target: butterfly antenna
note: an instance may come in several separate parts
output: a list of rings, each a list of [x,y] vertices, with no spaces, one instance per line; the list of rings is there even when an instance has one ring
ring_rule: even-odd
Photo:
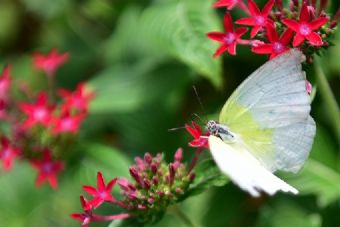
[[[197,90],[195,86],[193,84],[193,89],[195,93],[197,99],[199,103],[203,114],[204,114],[205,118],[205,122],[208,122],[208,119],[206,117],[206,112],[202,102],[199,95]],[[199,119],[200,119],[200,120],[204,125],[204,121],[196,114],[192,114],[195,116]]]
[[[185,127],[175,127],[177,128],[172,128],[168,129],[169,132],[174,131],[181,129],[185,129]]]
[[[193,121],[195,117],[196,118],[200,121],[200,124],[205,125],[205,121],[197,114],[196,113],[192,113],[191,116],[191,117]]]

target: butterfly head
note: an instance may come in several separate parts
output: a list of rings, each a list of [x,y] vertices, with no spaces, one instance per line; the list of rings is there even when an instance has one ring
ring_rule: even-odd
[[[216,136],[220,138],[224,141],[230,141],[234,139],[234,135],[233,134],[226,125],[222,124],[219,123],[213,120],[209,120],[207,124],[206,123],[206,128],[210,135],[212,135]]]

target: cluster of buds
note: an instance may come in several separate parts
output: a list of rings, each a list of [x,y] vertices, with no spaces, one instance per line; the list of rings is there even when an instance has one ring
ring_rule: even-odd
[[[4,69],[0,78],[0,111],[1,127],[2,131],[0,137],[1,144],[0,149],[0,160],[3,164],[3,171],[9,171],[12,167],[14,159],[26,160],[30,162],[33,168],[38,171],[38,175],[36,179],[36,187],[47,181],[53,189],[57,187],[57,174],[64,168],[64,164],[62,160],[66,151],[66,146],[78,131],[80,125],[87,115],[89,102],[93,97],[93,92],[88,91],[83,83],[79,83],[75,91],[70,91],[65,89],[61,89],[57,92],[59,96],[57,101],[53,86],[49,86],[49,92],[45,91],[39,91],[36,95],[27,84],[20,81],[15,81],[11,76],[11,66],[7,65]],[[46,75],[50,85],[54,85],[55,74],[58,68],[67,61],[69,57],[68,53],[60,54],[54,49],[47,56],[40,53],[33,54],[33,62],[36,69],[43,71]]]
[[[113,178],[106,186],[101,173],[99,172],[97,178],[97,188],[90,186],[83,186],[83,190],[93,197],[91,200],[87,201],[83,195],[80,196],[84,213],[70,215],[74,218],[82,222],[82,227],[88,226],[91,221],[103,221],[130,218],[134,218],[138,222],[143,223],[147,222],[149,223],[157,221],[164,213],[169,206],[177,202],[183,197],[194,179],[195,175],[187,170],[186,165],[182,163],[182,155],[183,151],[179,147],[174,156],[174,161],[168,164],[163,161],[163,155],[159,153],[154,157],[150,154],[146,153],[143,159],[139,157],[135,158],[135,164],[128,169],[133,180],[132,182],[125,178]],[[99,207],[103,202],[113,203],[126,211],[124,213],[108,216],[94,215],[93,210]],[[120,185],[122,199],[119,200],[112,196],[112,189],[115,184]]]
[[[210,32],[206,35],[213,40],[222,43],[213,56],[216,57],[227,51],[231,55],[236,55],[236,48],[237,44],[251,46],[251,52],[258,54],[267,54],[272,58],[292,48],[298,48],[307,56],[307,62],[311,62],[313,54],[330,46],[330,36],[334,33],[340,13],[340,7],[333,18],[327,15],[325,11],[328,1],[322,0],[317,5],[317,0],[289,0],[289,8],[284,8],[283,0],[268,0],[261,10],[253,0],[248,0],[247,6],[242,0],[218,0],[213,7],[225,7],[227,11],[224,16],[224,26],[225,32]],[[241,39],[248,31],[248,27],[242,27],[234,28],[233,20],[229,11],[236,7],[243,11],[248,16],[235,20],[236,25],[251,26],[250,39]]]

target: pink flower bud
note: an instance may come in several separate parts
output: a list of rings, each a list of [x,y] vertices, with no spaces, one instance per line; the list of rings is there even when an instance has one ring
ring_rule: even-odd
[[[145,162],[149,164],[153,163],[152,162],[152,158],[153,159],[151,154],[147,152],[146,154],[145,152],[144,158]]]

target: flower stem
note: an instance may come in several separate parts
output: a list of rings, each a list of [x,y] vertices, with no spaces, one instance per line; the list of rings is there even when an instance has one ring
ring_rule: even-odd
[[[328,113],[332,120],[334,129],[336,136],[338,144],[340,145],[340,110],[334,95],[332,91],[325,75],[321,67],[320,62],[316,60],[314,66],[315,66],[315,70],[317,79],[318,87],[319,85],[321,95],[328,108]]]
[[[176,215],[176,217],[182,221],[187,227],[202,227],[198,225],[193,223],[193,222],[180,208],[176,205],[173,206],[169,208],[171,213],[175,215]]]

